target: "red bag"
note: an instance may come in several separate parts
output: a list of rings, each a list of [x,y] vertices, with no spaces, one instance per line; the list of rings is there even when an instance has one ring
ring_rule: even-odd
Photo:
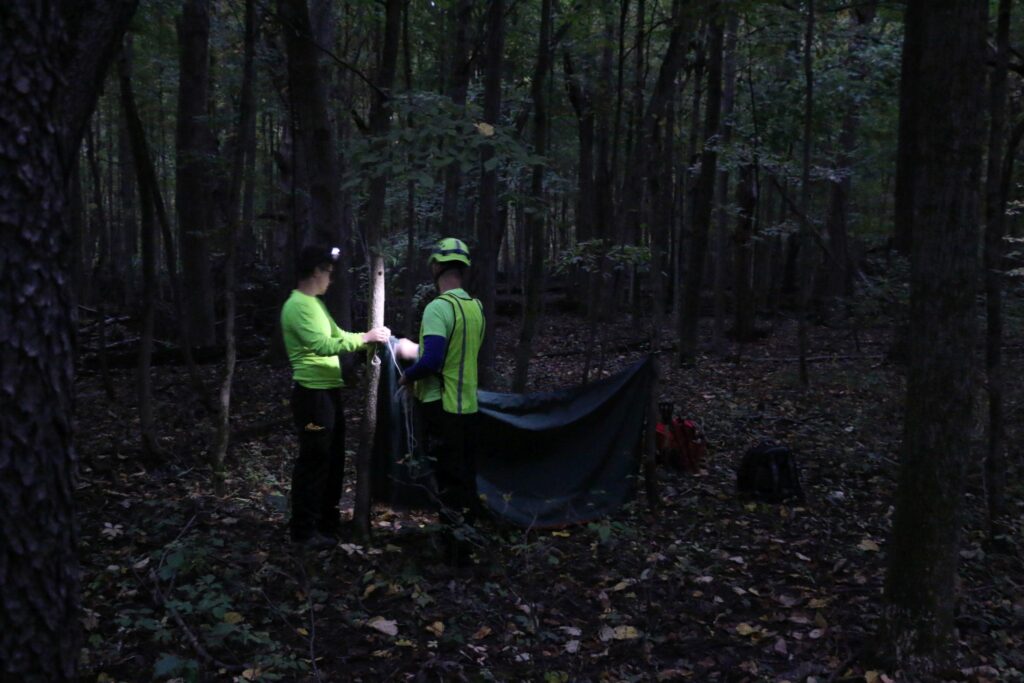
[[[707,451],[706,441],[702,433],[694,421],[675,417],[670,424],[658,423],[656,427],[656,442],[659,464],[681,471],[692,473],[698,471]]]

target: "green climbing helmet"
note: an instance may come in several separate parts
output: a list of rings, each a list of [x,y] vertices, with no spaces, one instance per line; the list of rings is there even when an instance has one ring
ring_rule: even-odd
[[[471,265],[469,250],[465,242],[459,239],[451,237],[447,237],[438,241],[435,245],[428,260],[428,264],[435,262],[441,263],[458,262],[467,266]]]

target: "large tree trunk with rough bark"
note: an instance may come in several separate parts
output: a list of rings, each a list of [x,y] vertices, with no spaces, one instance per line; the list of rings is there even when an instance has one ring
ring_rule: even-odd
[[[916,115],[900,132],[911,139],[899,141],[917,151],[910,167],[899,170],[913,180],[910,231],[912,236],[909,362],[903,448],[885,587],[879,646],[913,677],[922,677],[955,656],[953,635],[963,480],[971,457],[971,433],[974,380],[973,358],[977,324],[975,303],[983,113],[982,109],[987,7],[985,0],[911,0],[906,15],[907,54],[917,59],[909,105]]]
[[[829,190],[829,207],[826,218],[830,257],[828,280],[828,295],[838,297],[846,297],[852,293],[855,264],[851,258],[848,233],[849,201],[853,184],[852,168],[856,151],[859,101],[851,96],[845,106],[839,137],[839,149],[835,163],[840,176],[831,182]],[[873,21],[877,10],[877,2],[867,2],[851,14],[850,36],[847,60],[855,70],[854,79],[861,80],[868,67],[863,61],[862,53],[865,47],[867,29]]]
[[[17,95],[0,98],[0,266],[0,328],[5,336],[0,351],[5,380],[0,387],[0,520],[0,609],[5,617],[0,633],[0,679],[44,683],[75,680],[79,657],[77,531],[73,500],[75,464],[72,414],[75,293],[70,283],[74,250],[66,214],[67,183],[106,68],[135,7],[135,2],[38,3],[25,0],[6,0],[0,25],[0,91]]]

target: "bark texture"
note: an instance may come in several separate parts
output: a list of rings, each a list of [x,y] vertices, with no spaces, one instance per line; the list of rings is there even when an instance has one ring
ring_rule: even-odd
[[[112,2],[44,3],[22,0],[5,1],[0,22],[0,92],[14,94],[0,98],[0,274],[0,474],[0,659],[0,679],[47,683],[76,679],[79,648],[77,534],[73,500],[75,462],[72,413],[75,293],[71,283],[75,250],[66,218],[67,186],[80,140],[96,100],[98,85],[136,3]]]

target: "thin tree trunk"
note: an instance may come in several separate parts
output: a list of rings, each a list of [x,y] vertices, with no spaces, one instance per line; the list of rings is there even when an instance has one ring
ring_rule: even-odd
[[[722,65],[724,34],[720,3],[716,0],[712,4],[709,34],[708,87],[704,129],[704,149],[701,156],[701,169],[694,191],[693,228],[688,260],[679,333],[679,361],[684,364],[691,363],[696,359],[700,316],[701,293],[713,202],[714,184],[717,165],[717,152],[714,146],[719,128],[722,93]]]
[[[852,189],[852,169],[856,147],[858,122],[858,103],[852,96],[846,104],[839,136],[839,152],[835,163],[840,176],[830,184],[829,207],[827,214],[827,230],[831,255],[828,278],[828,295],[834,297],[847,297],[852,293],[855,264],[852,262],[849,245],[848,229],[849,199]],[[854,80],[862,80],[861,69],[866,70],[861,53],[864,48],[866,27],[873,21],[877,10],[877,2],[869,2],[861,6],[852,13],[850,30],[852,34],[849,41],[848,56],[849,68],[854,69]]]
[[[236,278],[237,236],[239,231],[241,195],[247,152],[254,148],[249,136],[254,131],[255,109],[254,84],[255,77],[256,11],[255,0],[246,0],[244,26],[244,56],[238,127],[231,174],[227,207],[227,221],[224,300],[225,304],[225,367],[220,386],[217,431],[211,456],[211,463],[218,492],[222,491],[225,476],[224,467],[230,440],[230,412],[232,388],[237,354],[235,331],[236,301]]]
[[[215,340],[214,296],[210,259],[209,229],[212,224],[211,188],[213,183],[210,160],[213,152],[214,142],[208,125],[209,53],[209,0],[185,0],[178,28],[180,63],[176,149],[176,210],[182,259],[182,281],[189,295],[183,302],[186,316],[179,324],[188,327],[190,340],[201,345],[212,345]]]
[[[815,28],[815,0],[808,0],[803,52],[803,62],[805,81],[804,118],[802,152],[802,174],[801,179],[799,261],[797,265],[799,286],[798,323],[798,340],[799,374],[801,384],[806,388],[809,384],[807,356],[809,343],[808,339],[807,318],[816,259],[812,254],[811,244],[810,205],[810,173],[812,142],[812,128],[814,112],[814,90],[812,44]]]
[[[679,185],[677,192],[680,198],[680,218],[678,227],[675,271],[676,277],[674,288],[677,293],[673,303],[673,318],[677,330],[681,329],[683,314],[683,302],[685,297],[686,259],[688,255],[687,245],[692,239],[694,192],[690,169],[697,161],[697,149],[700,132],[700,118],[705,47],[702,41],[698,46],[693,68],[693,90],[691,101],[687,153],[681,163],[677,181]]]
[[[453,25],[450,79],[448,83],[447,93],[456,107],[461,108],[465,106],[470,74],[469,54],[470,30],[470,22],[474,1],[470,0],[457,0]],[[445,179],[441,223],[445,230],[451,232],[451,226],[459,225],[458,208],[462,182],[462,174],[460,162],[456,160],[447,166],[444,171]]]
[[[725,295],[726,263],[728,254],[727,241],[729,170],[725,168],[719,171],[716,193],[717,199],[714,275],[714,313],[713,344],[716,354],[723,355],[725,350]],[[732,140],[736,76],[736,54],[738,23],[738,17],[734,12],[730,12],[727,20],[726,33],[724,44],[724,79],[722,109],[723,126],[722,139],[723,145],[727,150]]]
[[[755,329],[755,304],[752,286],[753,240],[755,217],[758,206],[758,199],[754,164],[745,164],[740,169],[736,192],[736,199],[739,212],[737,219],[735,235],[735,289],[734,294],[735,302],[734,339],[741,344],[753,340]]]
[[[579,241],[591,240],[594,235],[594,213],[595,203],[594,160],[595,114],[593,106],[593,95],[587,86],[588,74],[576,74],[571,53],[567,49],[563,55],[563,62],[566,79],[566,88],[576,117],[578,129],[578,147],[579,151],[577,176],[578,184],[576,207],[576,234]]]
[[[374,352],[368,365],[365,409],[356,461],[357,480],[354,519],[358,533],[366,540],[370,535],[370,517],[372,482],[371,477],[371,456],[377,416],[378,387],[381,371],[379,359]],[[370,254],[370,292],[369,303],[370,311],[369,330],[384,324],[384,287],[383,228],[384,208],[388,178],[385,174],[371,178],[365,223],[366,241]],[[384,33],[377,84],[378,91],[374,95],[370,116],[370,129],[376,140],[386,139],[390,124],[391,108],[383,93],[389,93],[394,85],[401,32],[401,23],[403,0],[386,0]]]
[[[416,317],[415,294],[419,269],[417,261],[416,186],[415,180],[409,179],[406,188],[406,228],[407,232],[405,280],[404,284],[405,302],[403,316],[403,325],[408,336],[415,336],[415,321]],[[407,4],[403,13],[402,43],[405,84],[406,91],[411,91],[413,86],[412,71],[412,56],[409,17],[411,4]],[[406,123],[410,129],[415,126],[414,117],[410,114]],[[410,151],[409,164],[413,164],[413,156]]]
[[[156,189],[150,186],[152,180],[148,174],[140,173],[138,183],[141,227],[142,267],[142,295],[140,325],[140,341],[136,383],[140,421],[140,434],[143,454],[151,461],[157,461],[161,455],[156,438],[153,409],[151,366],[156,288],[156,272],[154,246],[155,238],[155,222],[153,199]],[[135,102],[131,81],[131,67],[126,54],[122,54],[119,63],[119,79],[121,100],[128,126],[135,167],[144,170],[148,165],[145,137]]]
[[[614,43],[614,27],[609,3],[603,6],[605,26],[603,37],[604,43],[601,53],[599,78],[596,86],[597,100],[603,105],[597,108],[596,117],[596,149],[595,194],[593,200],[596,205],[596,212],[593,218],[594,237],[604,240],[611,237],[614,212],[614,180],[610,155],[610,145],[612,141],[612,127],[609,103],[612,96],[611,85],[613,81],[613,60],[612,47]]]
[[[1002,520],[1007,511],[1005,495],[1006,461],[1002,359],[1003,325],[1002,303],[1003,295],[1003,240],[1005,232],[1006,198],[1002,192],[1003,150],[1005,132],[1011,0],[999,0],[996,39],[996,64],[990,78],[990,126],[988,143],[985,208],[984,275],[986,299],[986,364],[989,407],[988,446],[985,461],[986,483],[990,538],[1003,533]]]
[[[687,37],[690,29],[680,2],[674,2],[672,12],[672,30],[666,51],[660,66],[657,79],[640,121],[640,136],[636,143],[633,171],[642,179],[646,177],[650,198],[647,209],[640,208],[641,220],[651,229],[651,286],[653,301],[651,320],[652,338],[663,334],[662,326],[665,316],[665,295],[664,258],[669,251],[671,223],[672,185],[665,172],[657,167],[657,160],[672,160],[671,150],[674,144],[674,131],[669,122],[675,119],[671,112],[676,88],[676,78],[685,57]]]
[[[106,315],[110,289],[112,285],[108,264],[109,238],[109,230],[107,218],[104,211],[100,181],[100,174],[92,128],[87,126],[86,142],[87,162],[89,166],[92,183],[94,211],[94,219],[99,242],[91,276],[92,285],[99,288],[100,294],[96,299],[98,322],[98,350],[101,372],[101,382],[108,400],[113,401],[117,398],[109,368],[106,338]]]
[[[497,283],[498,259],[504,231],[504,222],[498,208],[498,170],[494,162],[494,148],[489,145],[482,145],[480,155],[481,170],[480,177],[478,231],[479,239],[479,254],[476,258],[476,271],[480,289],[476,294],[481,298],[485,320],[497,321],[495,304]],[[484,121],[493,127],[498,124],[501,113],[501,90],[505,31],[505,0],[489,0],[487,22],[488,36],[484,72]],[[480,387],[493,388],[496,333],[485,334],[479,357]]]
[[[122,105],[130,151],[133,156],[132,164],[136,171],[140,196],[144,185],[151,194],[150,203],[161,230],[164,243],[163,256],[170,281],[176,316],[180,322],[185,320],[184,296],[181,282],[178,276],[177,263],[171,226],[160,191],[158,179],[137,107],[128,108]],[[193,390],[197,399],[208,409],[212,409],[206,389],[194,359],[189,326],[183,323],[178,325],[178,338]],[[125,38],[126,48],[119,57],[119,68],[129,74],[127,87],[131,87],[131,65],[132,53],[130,49],[131,35]],[[140,132],[137,137],[132,131],[137,128]]]
[[[907,44],[903,59],[915,58],[914,79],[908,98],[901,97],[915,115],[901,129],[900,147],[933,151],[916,158],[901,172],[920,181],[908,212],[912,239],[909,359],[904,438],[878,645],[885,658],[898,662],[911,679],[921,679],[955,656],[953,633],[963,485],[971,451],[970,429],[974,392],[973,358],[977,324],[975,304],[983,112],[982,108],[987,6],[985,0],[958,2],[910,0],[905,20]]]
[[[543,164],[535,164],[531,173],[530,200],[534,203],[533,210],[526,217],[526,221],[529,244],[529,263],[524,311],[515,360],[513,391],[521,393],[525,390],[534,337],[540,322],[544,284],[545,228],[544,213],[542,209],[544,168]],[[551,0],[542,0],[540,33],[537,59],[531,84],[531,90],[534,112],[533,154],[542,157],[547,153],[547,138],[548,120],[545,83],[550,68],[551,56]]]

